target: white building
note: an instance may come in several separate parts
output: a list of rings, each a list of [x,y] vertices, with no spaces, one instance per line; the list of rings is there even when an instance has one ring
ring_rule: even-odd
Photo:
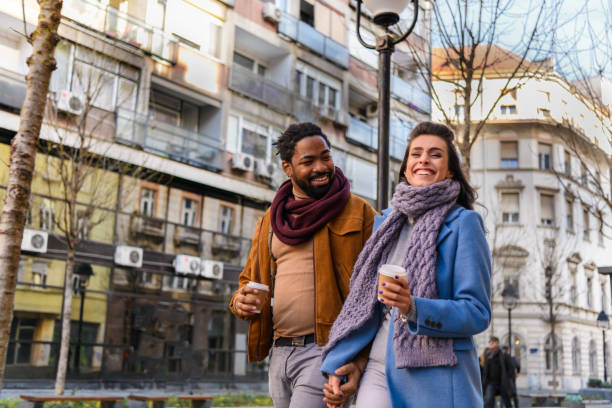
[[[479,353],[486,347],[489,335],[495,334],[507,345],[509,333],[507,311],[503,306],[501,292],[509,282],[518,288],[519,304],[512,311],[511,322],[513,352],[521,362],[521,375],[516,382],[519,388],[548,388],[575,389],[585,386],[589,378],[603,378],[604,366],[602,331],[595,322],[601,309],[610,314],[610,287],[608,276],[598,274],[598,268],[612,264],[612,238],[610,196],[610,163],[612,124],[599,107],[583,97],[573,85],[551,70],[546,70],[536,79],[513,81],[517,88],[500,99],[471,152],[471,180],[477,190],[493,256],[493,321],[488,331],[478,336]],[[508,79],[498,72],[485,74],[482,96],[473,104],[472,117],[476,123],[488,112]],[[433,85],[449,115],[456,118],[463,108],[461,98],[448,82],[438,82]],[[607,336],[607,366],[612,367],[611,341]],[[442,121],[444,115],[433,107],[433,119]],[[555,348],[551,339],[551,315],[554,320]],[[597,89],[609,89],[609,83],[605,83]]]

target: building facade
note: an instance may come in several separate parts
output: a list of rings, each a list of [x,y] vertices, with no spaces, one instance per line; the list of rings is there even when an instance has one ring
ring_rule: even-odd
[[[603,334],[596,322],[600,310],[610,314],[610,285],[608,276],[598,274],[598,268],[611,264],[612,236],[610,198],[610,164],[612,125],[608,114],[610,107],[589,99],[576,85],[565,80],[551,68],[541,68],[538,77],[509,83],[509,91],[494,105],[508,78],[493,67],[485,75],[481,94],[472,107],[473,123],[478,123],[491,106],[496,106],[471,151],[471,180],[477,191],[493,257],[493,319],[489,330],[477,337],[480,351],[486,347],[489,335],[497,335],[503,344],[511,343],[514,354],[521,363],[521,373],[516,386],[534,389],[560,389],[575,390],[586,385],[589,378],[604,379],[604,360],[610,373],[612,350],[608,335],[604,356]],[[465,103],[458,91],[447,83],[433,82],[448,117],[462,118]],[[503,303],[502,292],[510,283],[518,290],[518,305],[509,314]],[[433,119],[442,120],[443,114],[434,108]]]
[[[69,380],[155,382],[247,381],[265,378],[267,364],[247,364],[246,348],[247,325],[230,315],[227,305],[249,251],[256,220],[262,216],[284,178],[271,144],[285,127],[297,121],[313,121],[320,125],[331,141],[334,160],[350,180],[353,191],[373,203],[376,198],[377,102],[377,55],[358,44],[355,35],[355,3],[347,0],[168,0],[64,0],[59,33],[62,39],[55,52],[58,67],[52,76],[47,114],[44,121],[22,254],[7,365],[6,383],[54,379],[57,361],[66,250],[63,228],[62,181],[52,167],[57,158],[52,147],[56,142],[79,148],[73,136],[86,133],[96,154],[110,164],[98,167],[104,177],[78,191],[82,205],[97,195],[93,215],[82,213],[82,240],[76,251],[76,263],[92,265],[94,273],[82,297],[76,295],[73,304]],[[23,29],[21,0],[4,0],[0,8],[0,134],[0,158],[8,164],[9,144],[17,129],[25,92],[26,59],[31,49],[20,33]],[[430,117],[430,97],[403,44],[395,51],[392,84],[391,180],[396,180],[409,133],[414,124]],[[411,40],[429,48],[429,11],[426,3]],[[33,32],[38,10],[35,0],[25,0],[26,30]],[[378,29],[365,17],[363,34],[370,39]],[[0,172],[0,196],[5,196],[8,170]],[[82,325],[81,339],[77,337],[79,321]],[[85,123],[81,131],[74,123]]]

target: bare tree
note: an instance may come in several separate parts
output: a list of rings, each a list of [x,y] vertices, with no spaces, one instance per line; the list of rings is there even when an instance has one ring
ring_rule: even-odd
[[[32,54],[27,60],[29,69],[26,79],[27,87],[25,100],[20,115],[19,131],[11,142],[9,177],[6,196],[0,220],[0,291],[0,388],[4,377],[6,357],[10,335],[21,243],[31,191],[31,185],[35,164],[35,158],[51,74],[55,67],[54,50],[59,40],[57,32],[61,17],[62,0],[39,0],[40,9],[37,28],[28,39],[32,46]]]
[[[70,348],[70,326],[72,310],[73,288],[76,250],[92,229],[112,216],[112,212],[104,209],[117,208],[119,175],[125,175],[137,178],[145,176],[143,168],[124,164],[110,158],[107,153],[113,148],[112,142],[105,126],[108,119],[113,117],[114,112],[96,108],[96,102],[101,94],[109,88],[108,78],[99,72],[91,70],[77,71],[74,78],[82,92],[83,103],[81,111],[78,115],[59,111],[53,104],[49,104],[48,114],[49,130],[48,140],[41,144],[41,148],[46,152],[46,184],[49,196],[57,198],[55,226],[66,246],[66,254],[61,334],[55,389],[56,395],[62,395],[64,391]],[[78,360],[79,356],[73,356]]]
[[[482,132],[485,125],[502,98],[518,89],[527,80],[550,68],[550,59],[558,21],[557,11],[562,0],[527,2],[512,0],[456,1],[445,0],[433,2],[432,23],[432,43],[438,45],[431,53],[418,42],[408,42],[418,71],[431,92],[433,104],[445,123],[455,130],[464,170],[469,174],[471,148]],[[500,80],[494,92],[484,86],[486,80],[492,78]],[[456,96],[451,104],[444,97],[450,91]],[[510,38],[519,40],[512,44]]]

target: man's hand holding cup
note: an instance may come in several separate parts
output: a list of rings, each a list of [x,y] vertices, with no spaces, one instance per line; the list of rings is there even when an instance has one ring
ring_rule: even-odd
[[[269,287],[263,284],[251,281],[246,285],[240,288],[235,300],[235,309],[245,317],[253,317],[260,314],[263,306],[265,303],[269,294]]]

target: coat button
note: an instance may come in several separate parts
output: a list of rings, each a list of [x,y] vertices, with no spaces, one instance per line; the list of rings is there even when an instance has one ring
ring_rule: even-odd
[[[436,326],[439,330],[442,326],[442,325],[439,321],[436,325]]]
[[[424,325],[430,326],[431,324],[430,320],[428,319],[426,319],[424,323],[426,324]]]

